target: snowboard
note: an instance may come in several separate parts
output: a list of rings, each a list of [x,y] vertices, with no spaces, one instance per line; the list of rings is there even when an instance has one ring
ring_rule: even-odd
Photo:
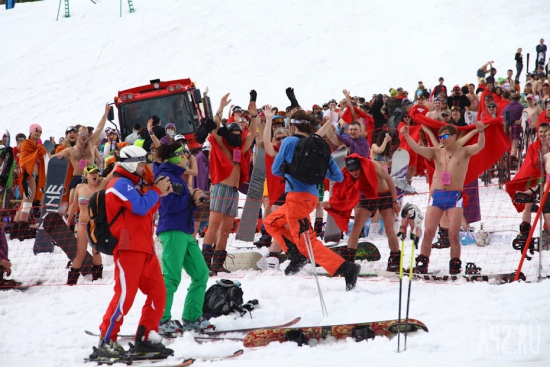
[[[56,158],[49,160],[47,170],[47,176],[43,199],[43,204],[41,212],[39,227],[37,231],[33,251],[35,255],[44,252],[53,252],[53,247],[54,245],[50,237],[44,230],[43,222],[44,218],[48,212],[58,212],[63,197],[66,191],[65,185],[65,181],[69,165],[69,161],[64,157],[60,159]]]
[[[14,8],[16,3],[16,0],[6,0],[6,10],[9,10]]]
[[[242,252],[228,253],[224,266],[227,269],[231,271],[242,270],[259,270],[257,263],[262,258],[262,254],[258,252],[250,251]]]
[[[371,329],[375,336],[391,336],[401,331],[414,332],[420,330],[428,331],[428,328],[420,321],[413,319],[409,319],[406,325],[403,319],[401,323],[396,320],[390,320],[351,324],[321,326],[286,328],[268,328],[255,330],[248,333],[244,341],[244,346],[249,348],[256,347],[265,346],[272,342],[285,342],[291,333],[301,332],[305,337],[305,342],[310,339],[325,339],[328,335],[338,339],[344,339],[349,337],[353,337],[357,334],[361,335],[361,331],[367,328]]]
[[[341,233],[334,219],[329,212],[327,215],[327,221],[324,234],[324,243],[333,242],[339,242],[341,238]],[[332,157],[337,166],[341,169],[344,167],[345,163],[344,159],[347,155],[347,149],[341,149],[333,152]],[[331,180],[330,184],[329,193],[332,194],[332,189],[334,184]]]
[[[74,234],[65,222],[60,214],[56,212],[48,212],[43,219],[43,226],[46,233],[55,243],[58,246],[64,251],[68,258],[71,262],[76,255],[77,249],[77,239]],[[84,275],[90,274],[93,263],[92,255],[87,251],[81,265],[80,272]]]
[[[262,205],[262,199],[266,174],[265,173],[265,150],[261,147],[257,152],[252,173],[242,214],[239,226],[235,238],[238,240],[253,242],[256,231],[256,226],[258,219],[258,215]]]
[[[414,188],[407,183],[407,174],[409,166],[410,158],[409,154],[406,150],[402,149],[400,150],[396,150],[392,156],[392,162],[390,175],[394,182],[397,190],[397,194],[398,198],[405,194],[411,194],[416,192]]]
[[[49,140],[45,140],[43,144],[46,150],[48,157],[50,157],[50,151],[53,149],[55,149],[55,145]]]
[[[358,243],[356,254],[356,260],[366,260],[370,262],[378,261],[382,258],[378,248],[373,243],[364,241]],[[340,255],[341,251],[346,248],[347,248],[347,244],[341,244],[343,245],[326,246],[336,253]]]

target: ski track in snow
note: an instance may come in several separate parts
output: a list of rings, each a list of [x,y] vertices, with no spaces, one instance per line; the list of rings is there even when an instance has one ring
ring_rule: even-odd
[[[203,90],[209,87],[214,109],[222,95],[229,91],[234,104],[245,106],[250,89],[257,89],[259,104],[269,103],[283,109],[288,103],[283,90],[292,85],[301,104],[306,107],[342,96],[342,88],[366,97],[401,85],[412,94],[419,79],[430,89],[444,75],[447,87],[474,81],[476,68],[492,59],[501,76],[509,68],[515,70],[514,53],[519,46],[531,54],[531,70],[534,64],[536,43],[550,28],[546,1],[519,2],[508,0],[497,2],[459,1],[388,2],[360,1],[230,1],[209,0],[197,3],[176,0],[134,1],[135,13],[129,14],[127,2],[123,2],[123,17],[119,18],[119,1],[70,2],[71,17],[55,20],[59,1],[47,1],[19,4],[11,11],[0,11],[2,57],[5,65],[0,92],[1,130],[10,129],[12,137],[35,121],[43,125],[43,137],[60,136],[69,124],[97,125],[104,106],[119,90],[145,84],[151,79],[168,80],[189,77]],[[498,285],[460,281],[445,283],[412,281],[410,317],[423,321],[431,331],[409,334],[406,353],[397,354],[397,339],[378,338],[368,342],[326,340],[299,348],[290,343],[276,344],[249,350],[235,360],[210,363],[214,366],[277,367],[282,365],[325,366],[360,365],[409,366],[546,366],[550,364],[550,322],[547,309],[550,298],[547,282]],[[0,292],[0,362],[2,366],[81,366],[98,340],[84,334],[83,329],[96,331],[112,295],[113,258],[104,257],[105,279],[93,284],[89,276],[80,278],[78,287],[65,287],[67,258],[58,247],[53,254],[32,255],[32,241],[9,241],[15,279],[28,283],[41,281],[45,284],[23,291]],[[261,305],[248,317],[223,316],[214,321],[219,329],[278,324],[301,315],[301,326],[396,319],[399,281],[386,278],[360,278],[356,290],[344,293],[344,279],[319,277],[329,316],[323,320],[314,278],[304,272],[289,278],[280,272],[239,271],[230,276],[242,281],[245,300],[257,298]],[[521,255],[510,246],[511,238],[496,240],[489,247],[462,246],[463,265],[471,260],[488,273],[514,271]],[[483,220],[488,229],[516,231],[521,220],[502,189],[479,186]],[[188,334],[170,343],[178,358],[230,354],[243,346],[233,341],[198,344]],[[145,296],[139,293],[120,333],[134,333]],[[362,263],[363,271],[385,269],[389,251],[385,237],[373,239],[383,255],[378,263]],[[404,198],[425,210],[427,203],[427,186],[421,177],[412,182],[420,194]],[[447,271],[450,250],[433,250],[429,269]],[[184,275],[172,309],[174,318],[180,316],[189,279]],[[526,261],[522,270],[531,282],[536,279],[538,252],[532,261]],[[550,273],[549,252],[543,252],[542,274]],[[234,246],[250,244],[232,238]],[[407,239],[406,260],[410,257],[410,243]],[[404,280],[404,301],[409,281]]]

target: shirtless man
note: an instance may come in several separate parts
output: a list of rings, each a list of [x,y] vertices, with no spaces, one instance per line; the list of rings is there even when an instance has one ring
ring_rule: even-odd
[[[210,200],[209,226],[203,242],[203,254],[207,263],[210,267],[212,275],[218,272],[230,272],[222,266],[227,256],[226,247],[229,234],[235,218],[238,213],[239,188],[245,176],[248,181],[248,172],[249,166],[245,162],[250,159],[250,148],[256,133],[250,133],[243,135],[243,130],[237,122],[233,122],[225,126],[220,126],[223,110],[231,101],[228,93],[222,97],[220,104],[214,119],[217,126],[212,132],[208,139],[211,143],[210,162],[212,186]],[[259,120],[258,113],[251,115],[250,132],[256,132]],[[249,111],[257,111],[255,100],[256,92],[251,90],[251,101],[248,108]]]
[[[73,147],[67,148],[63,150],[55,155],[58,159],[65,157],[69,160],[73,168],[73,178],[69,184],[70,196],[69,201],[71,204],[74,200],[74,190],[78,184],[82,182],[83,171],[88,165],[93,163],[96,156],[97,147],[96,146],[105,125],[110,108],[109,104],[106,104],[104,114],[91,137],[86,126],[80,126],[77,133],[78,135],[76,143]]]
[[[399,213],[401,209],[400,205],[397,199],[396,189],[393,180],[382,166],[382,165],[364,157],[360,157],[357,153],[345,157],[345,162],[346,168],[343,172],[345,178],[343,182],[334,184],[333,193],[340,193],[348,197],[350,192],[345,193],[345,188],[339,191],[339,186],[346,185],[347,179],[350,175],[354,183],[362,176],[370,181],[370,177],[363,168],[369,164],[373,164],[375,169],[377,180],[377,191],[378,197],[368,199],[361,191],[357,204],[354,209],[355,217],[353,226],[348,241],[347,248],[340,254],[346,261],[355,262],[355,255],[358,244],[360,234],[367,220],[373,216],[379,210],[383,220],[391,252],[388,261],[387,271],[395,272],[399,270],[400,258],[400,253],[398,239],[394,231],[395,213]],[[337,208],[342,201],[347,199],[338,195],[332,195],[329,201],[321,204],[326,209],[330,209],[333,205]]]
[[[431,188],[433,192],[425,216],[425,232],[422,243],[421,253],[416,259],[416,266],[413,272],[427,274],[432,242],[438,225],[444,212],[448,215],[449,227],[449,238],[451,246],[449,268],[449,274],[459,274],[461,270],[461,262],[460,257],[461,247],[459,232],[463,214],[462,201],[462,192],[470,158],[482,150],[485,145],[484,124],[476,120],[476,127],[479,133],[478,143],[462,147],[457,144],[457,129],[451,125],[446,125],[440,128],[438,133],[442,148],[419,146],[409,135],[408,126],[403,126],[401,132],[413,150],[428,159],[433,159],[435,164],[435,171]]]
[[[441,113],[442,111],[442,103],[440,98],[436,97],[433,102],[433,104],[434,110],[427,113],[426,116],[429,118],[439,121],[443,121],[443,118]]]

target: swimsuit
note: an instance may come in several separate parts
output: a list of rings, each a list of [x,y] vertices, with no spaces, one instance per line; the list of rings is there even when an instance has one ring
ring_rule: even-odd
[[[238,204],[239,194],[237,188],[223,184],[218,183],[212,187],[210,198],[210,210],[220,212],[231,216],[236,217],[238,213]]]
[[[428,206],[434,206],[443,210],[454,208],[463,208],[462,190],[449,190],[435,189],[433,194],[429,202]]]

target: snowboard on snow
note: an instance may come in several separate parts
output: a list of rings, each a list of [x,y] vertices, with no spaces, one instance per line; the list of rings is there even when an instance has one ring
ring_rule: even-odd
[[[6,0],[5,4],[6,6],[6,10],[9,10],[14,8],[16,3],[16,0]]]
[[[53,252],[54,246],[51,238],[44,229],[43,219],[50,212],[58,213],[62,201],[62,197],[66,194],[65,181],[69,165],[69,160],[64,157],[60,159],[56,158],[49,160],[47,170],[47,176],[43,199],[43,204],[40,218],[39,227],[37,230],[33,251],[35,255],[44,252]]]
[[[413,319],[409,319],[407,325],[403,319],[401,323],[396,320],[390,320],[351,324],[304,327],[282,328],[271,328],[259,329],[249,332],[245,338],[244,343],[244,347],[258,347],[265,346],[272,342],[297,341],[299,345],[307,343],[311,339],[315,339],[319,340],[331,336],[337,339],[344,339],[351,337],[358,341],[372,338],[375,336],[391,336],[399,332],[414,332],[420,330],[428,331],[428,328],[420,321]]]
[[[410,194],[416,192],[414,188],[407,183],[407,174],[409,166],[410,158],[409,154],[406,150],[402,149],[400,150],[396,150],[392,156],[392,162],[390,175],[393,180],[397,190],[397,196],[400,197],[404,194]]]
[[[247,195],[235,239],[250,242],[254,241],[254,237],[256,232],[256,228],[258,217],[262,204],[262,200],[264,188],[264,183],[266,175],[265,170],[265,150],[261,148],[257,151],[251,178],[248,187]]]
[[[324,234],[324,243],[333,242],[339,242],[341,238],[341,233],[334,219],[329,212],[327,215],[327,220],[325,229]],[[337,166],[341,169],[344,167],[345,163],[344,159],[347,155],[347,149],[341,149],[333,152],[332,157]],[[334,184],[331,180],[329,190],[330,196],[332,193],[332,189]]]
[[[76,255],[77,249],[77,239],[74,234],[64,221],[60,213],[52,213],[50,212],[44,217],[43,224],[46,233],[56,245],[60,247],[64,251],[68,258],[68,259],[72,261]],[[80,271],[82,275],[90,274],[92,269],[93,261],[92,255],[87,251],[81,265]]]
[[[370,262],[378,261],[382,258],[378,248],[373,243],[364,241],[358,243],[356,254],[356,260],[366,260]],[[346,248],[347,248],[347,244],[341,244],[343,245],[326,246],[336,253],[340,255],[341,251]]]
[[[242,270],[259,270],[257,263],[262,258],[262,254],[258,252],[250,251],[244,252],[228,253],[224,266],[227,269],[231,271]]]

